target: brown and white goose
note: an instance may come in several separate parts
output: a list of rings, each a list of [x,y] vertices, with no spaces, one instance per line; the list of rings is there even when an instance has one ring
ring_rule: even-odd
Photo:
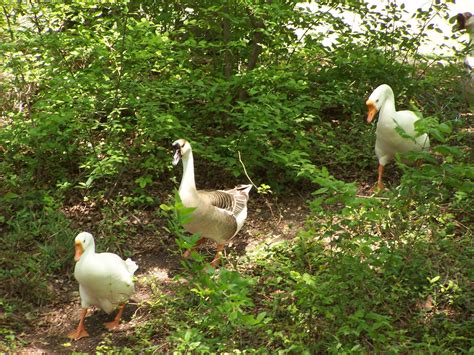
[[[457,18],[458,26],[460,30],[466,30],[470,37],[470,44],[472,48],[469,54],[466,55],[464,62],[468,76],[462,81],[464,95],[469,105],[474,107],[474,17],[469,11],[464,13],[458,13]]]
[[[194,160],[190,143],[184,139],[177,139],[173,144],[174,153],[173,164],[175,167],[182,158],[183,164],[183,174],[179,189],[179,195],[184,206],[188,208],[195,208],[191,216],[191,220],[183,225],[187,232],[194,234],[196,233],[201,236],[196,245],[202,244],[207,239],[214,240],[217,244],[217,252],[211,264],[214,268],[219,261],[224,245],[228,242],[240,231],[247,217],[247,203],[252,185],[239,185],[230,190],[219,190],[209,191],[196,189],[194,173]],[[188,257],[193,249],[190,249],[185,252],[184,257]]]
[[[464,13],[460,13],[457,15],[457,19],[458,25],[460,30],[466,30],[468,33],[470,37],[470,42],[474,44],[474,17],[470,12],[466,12]],[[470,56],[474,58],[474,47],[471,51]],[[471,65],[472,69],[473,65]]]

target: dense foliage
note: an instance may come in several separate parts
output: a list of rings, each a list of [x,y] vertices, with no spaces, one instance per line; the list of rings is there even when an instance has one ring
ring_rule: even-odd
[[[419,46],[429,38],[433,16],[447,16],[447,4],[437,1],[413,16],[421,28],[416,34],[402,16],[405,10],[392,1],[378,11],[361,0],[322,0],[309,6],[298,1],[112,1],[104,4],[81,0],[60,2],[14,2],[3,4],[0,20],[0,232],[3,238],[0,253],[0,305],[2,311],[0,349],[18,346],[24,325],[18,316],[54,298],[50,285],[55,278],[71,278],[73,237],[78,227],[72,211],[85,206],[99,211],[100,219],[91,223],[95,235],[114,235],[98,241],[100,246],[119,251],[139,231],[130,221],[136,211],[152,211],[159,220],[170,220],[168,228],[183,246],[188,243],[171,211],[178,210],[167,198],[173,195],[169,144],[178,137],[189,138],[205,169],[200,169],[201,181],[229,186],[244,175],[238,151],[252,180],[285,199],[297,190],[310,194],[308,223],[295,239],[260,247],[234,264],[209,273],[201,260],[187,264],[180,276],[187,281],[173,286],[173,297],[164,296],[164,286],[154,285],[154,299],[143,306],[153,319],[138,325],[128,345],[116,350],[249,351],[285,350],[297,352],[472,351],[474,327],[472,218],[473,174],[471,143],[460,84],[463,74],[455,58],[444,58],[447,64],[439,65],[436,57],[419,54]],[[393,180],[389,190],[375,196],[360,196],[357,185],[374,179],[373,129],[366,126],[364,102],[371,90],[383,82],[392,85],[398,101],[419,107],[425,116],[418,127],[432,136],[433,150],[422,155],[424,163],[416,167],[399,158],[397,168],[402,174]],[[159,239],[162,222],[140,227]],[[344,12],[361,19],[359,28],[344,20]],[[113,346],[104,342],[98,350],[110,350]]]

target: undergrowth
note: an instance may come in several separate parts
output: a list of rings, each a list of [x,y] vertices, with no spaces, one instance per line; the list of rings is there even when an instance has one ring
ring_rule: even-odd
[[[320,185],[310,203],[311,211],[306,226],[295,239],[259,247],[242,258],[236,269],[230,270],[223,266],[216,271],[206,268],[202,258],[185,263],[186,271],[177,278],[186,280],[166,290],[156,285],[155,295],[144,307],[149,307],[151,320],[139,326],[135,332],[137,348],[205,352],[240,351],[258,352],[277,351],[307,353],[332,352],[472,352],[474,323],[472,318],[473,298],[471,287],[473,272],[472,214],[464,213],[472,202],[473,170],[467,163],[469,156],[462,143],[457,149],[447,149],[438,141],[433,150],[436,157],[417,155],[416,159],[425,158],[420,168],[404,164],[409,158],[397,161],[404,173],[400,186],[373,196],[358,196],[355,185],[335,179],[326,170],[307,165],[301,167],[301,174]],[[463,142],[463,134],[455,124],[447,122],[447,127],[432,123],[429,132],[444,143]],[[179,219],[190,212],[177,203],[178,213],[170,231],[192,243],[194,239],[181,235]],[[156,345],[151,340],[164,329],[167,342]],[[449,179],[437,179],[449,172]],[[164,297],[170,291],[174,297]],[[190,247],[184,241],[182,247]]]

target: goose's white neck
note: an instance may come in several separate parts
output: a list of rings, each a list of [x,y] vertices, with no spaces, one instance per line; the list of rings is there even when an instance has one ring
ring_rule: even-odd
[[[180,195],[185,192],[192,193],[196,192],[195,178],[194,173],[194,163],[192,151],[190,149],[189,153],[182,157],[183,167],[183,174],[179,190]]]
[[[468,33],[469,34],[471,43],[474,42],[474,17],[471,17],[465,22],[464,26]]]
[[[95,251],[95,245],[94,241],[91,242],[93,243],[86,248],[85,248],[80,258],[77,263],[81,265],[87,262],[85,261],[90,258],[88,257],[92,257],[96,254]]]
[[[469,35],[470,40],[469,43],[471,46],[474,45],[474,17],[470,17],[466,23],[466,25],[465,27]],[[470,56],[474,56],[474,48],[472,48],[470,52]]]
[[[386,94],[380,110],[379,121],[383,121],[383,123],[387,123],[391,122],[396,112],[394,96],[392,92],[387,92]]]
[[[89,244],[87,248],[86,247],[82,255],[91,255],[95,254],[95,241],[93,240],[91,240],[91,244]]]
[[[473,46],[474,46],[474,26],[472,26],[472,29],[470,31],[470,45]],[[474,48],[472,48],[470,54],[470,56],[474,57]]]

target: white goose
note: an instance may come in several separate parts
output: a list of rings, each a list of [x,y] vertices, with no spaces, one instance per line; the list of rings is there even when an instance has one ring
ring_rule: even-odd
[[[179,189],[179,195],[184,206],[188,208],[195,208],[188,223],[184,224],[184,228],[190,233],[197,233],[201,236],[196,245],[202,244],[206,238],[217,242],[217,252],[211,264],[214,268],[219,260],[225,243],[238,233],[242,227],[247,216],[247,203],[252,185],[239,185],[230,190],[225,190],[205,191],[196,189],[194,174],[194,163],[192,151],[190,143],[183,139],[178,139],[173,144],[174,154],[173,165],[177,165],[181,158],[183,162],[183,174]],[[188,257],[193,249],[190,249],[185,252],[184,257]]]
[[[410,151],[418,151],[429,148],[429,139],[427,134],[423,134],[417,137],[416,134],[414,124],[419,118],[413,111],[396,111],[395,106],[394,94],[389,85],[382,84],[373,91],[366,103],[368,110],[368,115],[367,122],[370,124],[379,110],[380,112],[376,130],[376,136],[375,151],[379,162],[378,173],[378,181],[377,185],[379,189],[383,189],[382,176],[385,165],[393,159],[396,153],[402,153]],[[406,133],[414,138],[414,141],[403,137],[396,131],[396,127],[403,129]]]
[[[76,330],[68,334],[69,339],[76,340],[89,335],[85,329],[84,322],[88,308],[93,305],[97,306],[108,313],[119,307],[119,311],[113,321],[105,324],[108,329],[112,329],[118,326],[126,302],[134,292],[133,274],[138,268],[137,264],[130,259],[124,260],[117,255],[112,253],[95,253],[95,243],[92,235],[86,232],[82,232],[77,235],[75,239],[75,257],[76,263],[74,273],[75,278],[79,283],[79,288],[82,309],[79,324]]]

